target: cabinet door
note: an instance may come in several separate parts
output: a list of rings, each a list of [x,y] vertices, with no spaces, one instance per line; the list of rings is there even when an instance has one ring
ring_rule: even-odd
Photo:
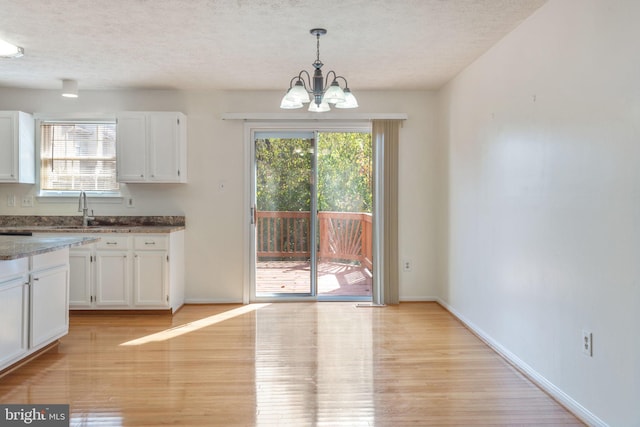
[[[34,128],[34,121],[32,116],[26,113],[19,111],[0,111],[0,154],[0,182],[8,182],[35,183],[35,151]]]
[[[134,258],[134,303],[136,306],[149,307],[151,306],[164,308],[168,306],[167,277],[167,253],[164,251],[140,251],[135,253]]]
[[[17,124],[14,112],[0,112],[0,153],[3,153],[0,157],[0,182],[18,182],[17,169],[17,160],[18,156],[17,147]]]
[[[117,157],[117,178],[119,182],[142,182],[147,180],[146,172],[147,166],[147,125],[146,114],[142,113],[129,113],[118,116],[116,133],[117,143],[116,155]]]
[[[149,180],[157,182],[181,182],[180,160],[181,154],[180,145],[184,142],[181,141],[180,122],[180,114],[169,112],[154,112],[149,114],[148,119],[149,165]]]
[[[22,356],[27,353],[28,345],[28,315],[28,278],[25,276],[3,283],[0,287],[0,325],[2,325],[2,333],[0,333],[0,369],[9,365]]]
[[[86,249],[82,248],[71,249],[69,253],[69,259],[70,271],[69,275],[70,279],[69,304],[71,309],[76,308],[91,308],[93,300],[92,289],[92,271],[91,264],[92,256],[91,248]]]
[[[125,308],[130,305],[130,293],[129,262],[127,252],[123,251],[96,251],[96,294],[95,303],[97,307]]]
[[[68,333],[69,318],[68,309],[68,287],[69,281],[67,265],[33,274],[31,289],[31,314],[30,347],[34,348]]]

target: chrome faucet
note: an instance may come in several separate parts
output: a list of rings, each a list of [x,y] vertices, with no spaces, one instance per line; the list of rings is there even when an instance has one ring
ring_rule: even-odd
[[[79,196],[78,207],[78,212],[82,212],[83,216],[83,220],[82,227],[88,227],[88,222],[96,218],[88,215],[88,210],[89,212],[87,201],[87,197],[85,192],[81,191]],[[93,216],[93,209],[92,214]]]

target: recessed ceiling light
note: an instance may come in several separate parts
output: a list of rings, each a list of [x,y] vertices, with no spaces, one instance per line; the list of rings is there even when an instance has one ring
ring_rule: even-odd
[[[0,39],[0,57],[7,58],[18,58],[23,56],[24,52],[23,48],[12,44],[4,40]]]
[[[73,98],[77,98],[78,96],[78,82],[75,80],[67,79],[63,79],[62,82],[63,83],[62,94],[63,97]]]

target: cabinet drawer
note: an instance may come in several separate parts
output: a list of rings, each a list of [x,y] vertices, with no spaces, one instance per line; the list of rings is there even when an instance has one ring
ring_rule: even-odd
[[[105,235],[101,236],[101,240],[95,244],[98,249],[128,250],[128,236]]]
[[[64,248],[66,249],[62,249],[33,256],[32,259],[32,271],[36,271],[67,264],[68,262],[68,256],[69,252],[68,248]]]
[[[168,238],[165,236],[161,236],[152,235],[148,236],[134,236],[134,250],[166,250],[168,247]]]

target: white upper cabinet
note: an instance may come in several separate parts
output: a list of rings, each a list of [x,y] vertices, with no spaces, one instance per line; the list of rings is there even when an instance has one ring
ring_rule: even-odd
[[[149,167],[150,181],[165,182],[186,182],[186,115],[179,113],[153,113],[148,116]]]
[[[128,113],[123,115],[119,115],[117,119],[116,142],[117,143],[116,154],[117,178],[119,182],[147,182],[147,125],[145,113]]]
[[[117,115],[117,158],[118,182],[187,183],[187,145],[186,116],[178,112],[124,112]]]
[[[0,183],[35,183],[35,151],[34,128],[34,118],[29,114],[18,111],[0,111],[0,154]]]

